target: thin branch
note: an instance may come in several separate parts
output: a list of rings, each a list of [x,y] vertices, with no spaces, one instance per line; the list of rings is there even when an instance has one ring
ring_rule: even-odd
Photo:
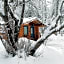
[[[56,21],[55,25],[50,28],[50,30],[52,30],[57,27],[59,18],[62,16],[58,15],[56,18],[56,19],[53,20],[53,22]]]
[[[18,22],[18,20],[14,15],[10,7],[9,6],[8,4],[8,10],[12,18],[15,22]]]
[[[31,0],[27,0],[29,1],[22,2],[17,5],[19,5],[23,6],[23,4],[25,4],[29,2]]]

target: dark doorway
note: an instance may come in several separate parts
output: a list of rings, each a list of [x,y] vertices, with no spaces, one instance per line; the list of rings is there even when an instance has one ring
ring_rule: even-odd
[[[34,38],[34,25],[32,25],[31,28],[31,37]]]

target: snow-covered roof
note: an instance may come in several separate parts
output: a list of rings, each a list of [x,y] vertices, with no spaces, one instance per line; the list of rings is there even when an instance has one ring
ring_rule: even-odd
[[[39,18],[35,17],[30,17],[26,18],[23,18],[23,23],[28,23],[34,21],[32,20],[37,20],[41,21]]]
[[[38,18],[34,17],[32,17],[34,18],[30,17],[28,18],[23,18],[23,23],[27,23],[32,21]]]
[[[37,20],[41,21],[39,18],[35,17],[30,17],[26,18],[23,18],[23,23],[28,23],[34,21],[32,20]],[[14,15],[19,21],[20,19],[15,13]]]

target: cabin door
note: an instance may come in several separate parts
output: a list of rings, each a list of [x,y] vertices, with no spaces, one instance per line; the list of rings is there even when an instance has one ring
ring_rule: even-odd
[[[34,25],[32,25],[31,28],[31,37],[34,38]]]

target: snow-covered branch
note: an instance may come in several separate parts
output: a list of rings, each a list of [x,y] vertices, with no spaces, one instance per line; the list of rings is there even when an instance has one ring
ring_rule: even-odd
[[[12,18],[12,20],[13,18],[16,23],[18,20],[14,15],[10,7],[9,6],[8,4],[8,10]]]
[[[0,12],[0,16],[4,19],[4,15],[1,13]]]
[[[61,2],[58,6],[58,13],[57,17],[53,20],[51,24],[44,32],[43,36],[39,39],[38,39],[36,44],[34,48],[30,51],[30,53],[32,56],[42,43],[44,43],[44,42],[48,37],[54,33],[60,31],[63,27],[64,29],[64,23],[60,26],[58,26],[58,20],[59,22],[61,15],[61,11],[60,13],[62,6],[62,5],[64,1],[64,0],[61,0]]]

